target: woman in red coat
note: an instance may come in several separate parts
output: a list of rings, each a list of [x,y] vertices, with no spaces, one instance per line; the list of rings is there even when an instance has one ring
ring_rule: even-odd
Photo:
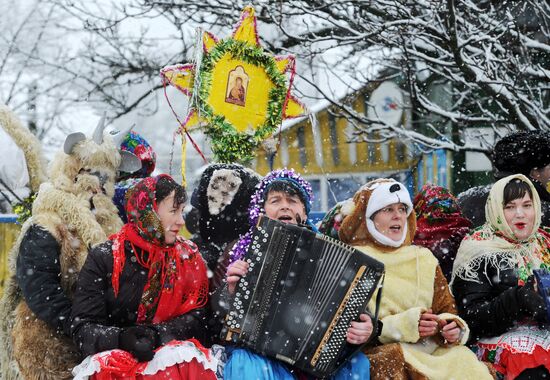
[[[129,190],[126,207],[128,222],[118,233],[111,236],[108,241],[92,249],[80,273],[72,313],[73,320],[72,329],[73,339],[86,359],[72,371],[77,379],[216,379],[217,366],[221,363],[211,350],[205,349],[199,341],[208,337],[204,309],[207,300],[208,286],[206,266],[195,245],[178,237],[178,233],[183,225],[182,213],[185,202],[185,190],[168,175],[145,178]]]

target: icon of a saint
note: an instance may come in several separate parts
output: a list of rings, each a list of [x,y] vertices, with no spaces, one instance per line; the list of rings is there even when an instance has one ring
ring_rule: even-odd
[[[245,106],[246,98],[246,93],[247,89],[248,79],[242,67],[238,66],[237,69],[231,72],[228,77],[228,82],[226,95],[225,102],[230,103],[241,106]],[[236,72],[237,70],[243,72]]]

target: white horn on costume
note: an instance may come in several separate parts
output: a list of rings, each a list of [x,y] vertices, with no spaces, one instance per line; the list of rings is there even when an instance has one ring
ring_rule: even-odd
[[[95,143],[99,145],[103,144],[103,132],[105,128],[105,122],[106,114],[104,111],[103,115],[100,120],[93,133],[92,138]]]
[[[133,124],[128,127],[120,130],[116,133],[112,135],[112,138],[114,143],[116,147],[120,147],[120,145],[129,132],[135,127],[135,124]]]

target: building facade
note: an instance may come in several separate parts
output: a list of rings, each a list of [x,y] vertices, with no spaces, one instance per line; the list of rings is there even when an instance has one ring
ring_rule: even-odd
[[[375,132],[365,141],[352,141],[354,128],[352,122],[337,114],[328,104],[314,111],[316,121],[306,118],[285,124],[280,132],[276,137],[279,141],[277,152],[269,155],[264,149],[258,149],[255,170],[264,175],[271,170],[284,167],[293,168],[310,181],[317,197],[314,201],[313,211],[327,211],[338,201],[342,201],[353,195],[360,186],[370,180],[381,177],[391,177],[407,185],[413,194],[419,183],[423,183],[427,180],[449,187],[451,179],[448,172],[449,152],[437,151],[426,154],[419,154],[413,146],[397,139],[376,143],[378,137]],[[349,102],[357,113],[369,114],[378,103],[382,104],[380,114],[386,109],[396,111],[386,117],[384,121],[398,123],[398,127],[411,128],[413,114],[406,94],[394,84],[385,86],[385,91],[376,93],[386,82],[382,82],[356,93]]]

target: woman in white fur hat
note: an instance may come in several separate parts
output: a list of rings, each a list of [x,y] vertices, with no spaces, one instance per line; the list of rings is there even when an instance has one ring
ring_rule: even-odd
[[[342,206],[344,216],[339,231],[339,239],[349,244],[384,263],[386,272],[380,315],[383,326],[376,345],[368,347],[365,351],[371,362],[371,378],[376,379],[493,379],[490,367],[477,360],[476,356],[464,344],[468,338],[469,331],[465,322],[457,315],[455,303],[437,260],[428,249],[411,245],[415,234],[416,220],[410,196],[405,186],[391,179],[378,179],[365,184],[355,195],[352,202]]]

